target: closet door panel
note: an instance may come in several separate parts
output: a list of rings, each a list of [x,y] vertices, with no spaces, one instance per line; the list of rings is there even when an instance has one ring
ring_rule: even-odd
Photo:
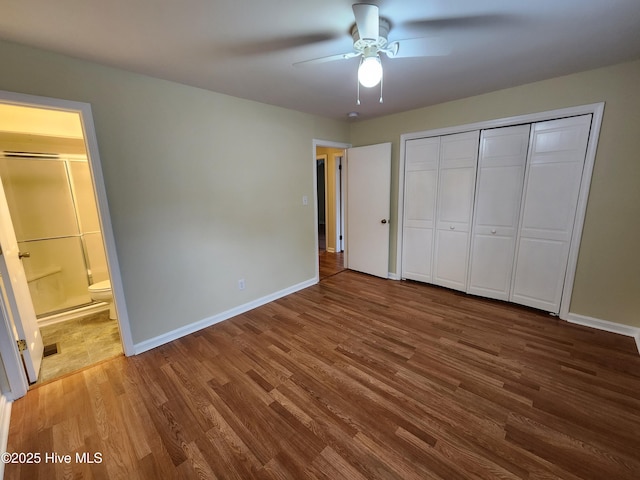
[[[437,171],[435,168],[431,170],[420,170],[408,171],[406,175],[406,190],[407,200],[405,210],[405,219],[411,226],[427,228],[433,228],[434,223],[437,181]]]
[[[557,313],[556,304],[559,308],[560,297],[562,290],[566,265],[566,253],[565,242],[539,238],[522,238],[519,244],[519,250],[517,262],[517,274],[514,279],[513,292],[514,302]]]
[[[565,163],[532,163],[527,184],[527,191],[523,213],[522,229],[524,237],[539,236],[543,238],[555,238],[559,240],[568,240],[571,235],[582,171],[582,164],[577,162]]]
[[[469,167],[457,167],[453,168],[442,169],[440,176],[440,190],[438,216],[438,228],[448,228],[452,225],[463,228],[468,228],[473,200],[473,185],[475,181],[475,168]]]
[[[436,278],[433,283],[450,288],[458,290],[464,290],[467,270],[468,232],[449,230],[437,230],[436,236],[437,248]]]
[[[481,136],[476,193],[476,199],[473,223],[468,293],[504,300],[508,300],[512,278],[515,247],[530,131],[530,124],[483,131]]]
[[[498,166],[482,166],[479,175],[477,189],[477,199],[475,215],[475,226],[480,227],[499,227],[503,229],[510,229],[514,235],[517,230],[520,205],[522,193],[525,162],[526,158],[526,149],[521,164]]]
[[[534,124],[530,157],[528,163],[522,207],[514,276],[512,286],[511,301],[555,313],[559,311],[581,181],[591,122],[591,115],[576,117]]]
[[[440,150],[440,137],[411,140],[406,143],[405,164],[405,181],[402,260],[402,278],[431,282],[432,278],[432,255],[434,238],[438,169]]]
[[[433,283],[462,291],[466,291],[469,253],[469,244],[476,178],[475,180],[478,154],[479,131],[469,132],[441,137],[441,149],[439,173],[436,224],[436,238],[434,252],[434,276]]]
[[[433,245],[433,230],[416,228],[405,228],[403,239],[403,278],[420,281],[431,282],[431,264]]]
[[[475,233],[473,242],[468,293],[503,300],[508,299],[513,263],[514,237],[509,235],[490,234],[483,234]]]

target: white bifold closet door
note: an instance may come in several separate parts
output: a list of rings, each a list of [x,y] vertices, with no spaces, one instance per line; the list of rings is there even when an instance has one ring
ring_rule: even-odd
[[[474,198],[479,136],[479,131],[441,136],[435,230],[435,239],[433,265],[433,278],[432,283],[454,289],[466,291],[471,226]]]
[[[530,132],[530,124],[484,130],[481,134],[476,189],[475,210],[473,220],[469,273],[468,293],[503,300],[509,299],[520,210]]]
[[[569,252],[591,123],[591,114],[533,124],[529,157],[527,167],[517,242],[513,280],[510,297],[511,301],[558,314],[564,285]]]
[[[434,239],[439,160],[440,156],[440,136],[406,141],[405,154],[405,180],[402,265],[403,278],[426,282],[432,282],[432,255]]]

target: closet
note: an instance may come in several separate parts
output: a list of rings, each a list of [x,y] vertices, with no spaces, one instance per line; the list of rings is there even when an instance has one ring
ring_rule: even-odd
[[[407,140],[405,144],[404,201],[402,232],[402,278],[427,282],[477,295],[509,301],[555,313],[559,312],[581,186],[592,116],[588,114],[568,118]]]

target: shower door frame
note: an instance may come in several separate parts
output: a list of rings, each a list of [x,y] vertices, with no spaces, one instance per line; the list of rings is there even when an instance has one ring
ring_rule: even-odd
[[[125,355],[130,356],[135,354],[128,315],[125,301],[120,269],[116,251],[115,243],[108,205],[105,185],[103,177],[91,106],[87,103],[4,91],[0,90],[0,103],[13,105],[79,113],[83,130],[85,146],[95,194],[108,268],[111,280],[114,301],[116,305],[120,335]],[[12,351],[7,351],[8,345],[2,344],[2,357],[5,361],[5,366],[11,389],[10,398],[15,399],[25,395],[28,387],[26,380],[26,374],[20,362],[15,361],[19,356],[16,342],[11,342]],[[13,337],[13,331],[6,320],[0,323],[0,337]]]

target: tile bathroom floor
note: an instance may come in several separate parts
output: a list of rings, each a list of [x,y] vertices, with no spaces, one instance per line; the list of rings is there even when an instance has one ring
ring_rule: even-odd
[[[105,311],[47,326],[41,328],[41,332],[45,349],[48,345],[57,344],[58,353],[43,358],[39,377],[38,384],[81,369],[101,361],[123,354],[117,321],[109,319],[109,311]]]

